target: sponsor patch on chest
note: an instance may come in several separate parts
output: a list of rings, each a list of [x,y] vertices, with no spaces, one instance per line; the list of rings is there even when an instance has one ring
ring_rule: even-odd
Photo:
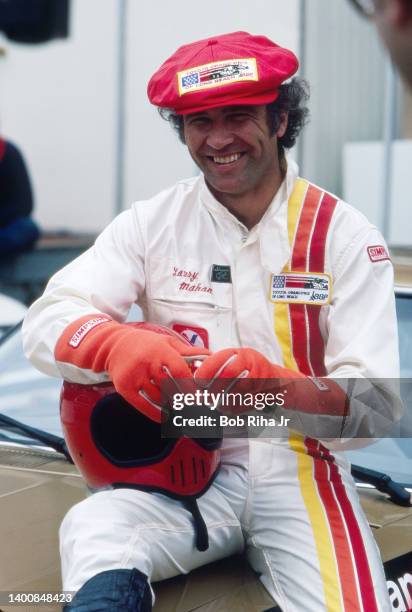
[[[209,348],[209,341],[207,329],[188,325],[175,323],[171,326],[173,330],[190,342],[193,346],[201,348]]]
[[[270,302],[276,302],[321,305],[326,305],[330,303],[332,290],[332,285],[330,276],[323,273],[290,272],[279,274],[272,274],[270,280]]]
[[[229,265],[223,265],[213,264],[211,268],[211,282],[220,283],[232,283],[231,274],[231,269]]]

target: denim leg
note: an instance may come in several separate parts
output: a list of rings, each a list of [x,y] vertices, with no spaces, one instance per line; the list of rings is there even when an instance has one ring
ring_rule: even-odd
[[[138,570],[117,569],[101,572],[90,579],[79,589],[72,602],[64,607],[63,612],[150,612],[152,608],[152,598],[147,576]]]

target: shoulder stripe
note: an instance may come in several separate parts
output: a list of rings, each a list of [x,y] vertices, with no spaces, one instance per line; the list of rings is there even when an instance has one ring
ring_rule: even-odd
[[[325,257],[326,241],[328,232],[334,211],[338,200],[327,193],[324,193],[317,217],[310,245],[309,258],[309,271],[318,272],[323,272],[325,265]],[[319,324],[320,312],[320,307],[313,305],[306,305],[307,313],[310,338],[309,347],[311,369],[316,376],[323,376],[327,374],[324,361],[325,351],[325,342],[322,336]]]
[[[293,354],[292,343],[292,326],[290,309],[288,303],[275,303],[274,310],[274,323],[275,333],[281,347],[284,366],[295,371],[299,369]],[[288,203],[288,219],[287,217],[289,243],[292,249],[295,238],[295,234],[308,186],[308,182],[298,177],[295,183],[294,188]],[[290,266],[288,263],[283,270],[284,273],[290,272]]]
[[[309,185],[306,194],[304,204],[297,229],[293,249],[291,267],[292,271],[307,271],[307,256],[310,236],[315,217],[323,194],[320,190],[312,185]]]
[[[323,271],[325,263],[325,255],[326,239],[332,217],[337,203],[337,199],[327,193],[324,193],[321,206],[319,210],[310,246],[309,267],[309,271]]]
[[[295,186],[289,200],[288,207],[288,230],[289,244],[292,246],[295,242],[295,233],[297,229],[298,223],[309,185],[308,182],[302,179],[297,179]]]
[[[294,244],[292,251],[291,267],[292,271],[307,271],[307,266],[309,242],[318,209],[322,199],[323,192],[309,183],[306,193],[297,229],[296,230]],[[292,323],[292,337],[293,351],[299,371],[307,375],[313,374],[310,364],[310,346],[309,329],[307,324],[306,305],[302,304],[290,304],[290,315]]]

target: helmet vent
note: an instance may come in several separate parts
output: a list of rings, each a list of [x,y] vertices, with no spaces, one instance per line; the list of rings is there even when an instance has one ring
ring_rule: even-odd
[[[193,473],[193,475],[194,483],[197,484],[198,480],[197,470],[196,459],[193,455],[192,459]]]
[[[181,482],[182,486],[185,486],[185,477],[184,468],[184,464],[182,460],[180,460],[180,466]]]

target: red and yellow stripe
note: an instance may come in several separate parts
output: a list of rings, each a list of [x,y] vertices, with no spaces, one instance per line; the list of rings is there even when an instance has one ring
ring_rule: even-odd
[[[359,611],[375,612],[377,608],[367,556],[358,524],[333,456],[319,442],[291,432],[289,443],[296,454],[298,474],[301,492],[312,527],[324,591],[325,607],[328,611],[354,612]],[[288,204],[288,234],[291,247],[291,259],[282,271],[324,273],[326,238],[337,202],[336,198],[303,180],[298,179]],[[275,303],[274,322],[275,332],[281,347],[285,366],[308,375],[322,376],[326,374],[324,361],[325,345],[319,325],[320,305]]]
[[[296,371],[299,369],[297,365],[292,351],[291,334],[291,323],[289,313],[289,305],[285,303],[275,303],[274,310],[274,323],[275,333],[281,346],[283,356],[284,366]],[[308,186],[307,182],[301,179],[297,179],[295,186],[288,203],[288,235],[290,245],[293,245],[294,241],[297,224],[305,198]],[[284,267],[283,272],[290,272],[290,265],[289,263]]]
[[[294,245],[292,249],[291,264],[291,271],[304,272],[309,271],[307,268],[308,254],[311,249],[311,238],[312,230],[318,210],[323,198],[323,191],[309,184],[306,194],[295,236]],[[291,333],[293,346],[293,351],[298,367],[299,371],[307,375],[314,374],[310,361],[310,348],[313,344],[313,338],[310,338],[310,329],[308,326],[308,310],[319,317],[320,306],[311,306],[304,304],[290,304]],[[319,347],[317,342],[317,350],[323,350],[323,341]],[[309,270],[317,272],[323,271],[323,267],[318,270]]]

